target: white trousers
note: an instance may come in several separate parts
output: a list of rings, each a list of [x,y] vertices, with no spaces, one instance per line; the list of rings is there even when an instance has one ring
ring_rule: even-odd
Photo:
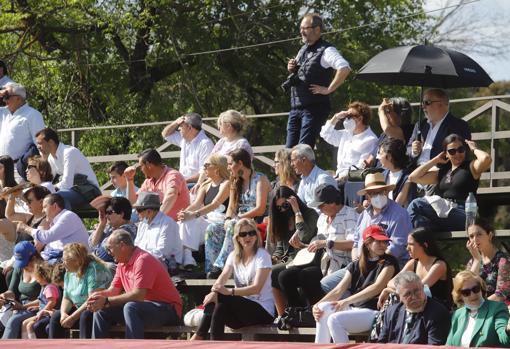
[[[359,308],[349,307],[348,309],[335,312],[331,302],[323,302],[318,305],[323,312],[323,314],[317,323],[315,343],[329,344],[332,336],[334,343],[349,343],[348,333],[358,333],[367,331],[371,329],[376,316],[378,312],[375,310],[364,308]]]
[[[198,250],[200,245],[204,244],[205,238],[206,227],[211,223],[203,217],[199,217],[178,223],[180,236],[184,247],[195,251]]]

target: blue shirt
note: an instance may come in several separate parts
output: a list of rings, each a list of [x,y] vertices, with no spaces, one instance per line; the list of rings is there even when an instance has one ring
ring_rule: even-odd
[[[93,246],[90,242],[91,237],[89,237],[89,243],[91,250],[97,257],[106,262],[114,263],[114,259],[107,251],[105,246],[107,238],[112,234],[114,230],[111,225],[107,225],[104,230],[102,236],[101,241],[97,245]],[[137,226],[132,223],[128,223],[120,226],[118,229],[123,229],[130,233],[130,234],[134,242],[136,236],[137,230]]]
[[[402,207],[392,200],[388,198],[388,203],[378,215],[374,215],[372,205],[364,210],[358,219],[357,226],[354,235],[354,240],[353,249],[357,247],[360,252],[363,241],[362,236],[363,231],[370,225],[380,225],[391,239],[388,251],[390,254],[397,258],[401,267],[410,258],[406,249],[408,235],[412,228],[411,221],[407,210]]]
[[[330,174],[316,166],[314,167],[308,176],[302,175],[297,194],[298,194],[299,198],[309,206],[314,201],[315,195],[315,191],[318,186],[322,184],[326,184],[334,186],[336,189],[337,185],[337,182]],[[316,207],[313,207],[319,214],[320,210]]]

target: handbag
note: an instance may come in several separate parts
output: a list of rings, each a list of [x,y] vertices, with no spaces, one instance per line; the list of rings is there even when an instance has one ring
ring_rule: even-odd
[[[278,329],[283,330],[289,330],[296,327],[315,327],[316,323],[311,309],[308,307],[289,307],[285,309],[285,310],[283,315],[279,319],[277,325]]]
[[[361,169],[354,165],[351,165],[351,166],[348,171],[347,180],[351,182],[363,182],[365,181],[365,177],[369,174],[380,173],[384,171],[384,169],[382,168],[377,168],[373,167],[365,168]]]
[[[299,250],[293,260],[286,265],[287,268],[292,267],[302,267],[313,266],[315,265],[320,267],[322,256],[325,250],[324,248],[320,249],[315,252],[309,252],[306,248],[302,248],[304,249]]]

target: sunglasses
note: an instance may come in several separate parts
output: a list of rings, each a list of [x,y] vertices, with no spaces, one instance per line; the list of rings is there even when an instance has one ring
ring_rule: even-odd
[[[276,205],[276,209],[280,211],[284,211],[289,209],[290,208],[290,204],[287,202],[285,202],[281,205]]]
[[[34,169],[36,169],[36,166],[34,165],[28,165],[27,168],[27,170]]]
[[[422,105],[429,106],[434,103],[441,102],[440,100],[423,100],[422,103]]]
[[[206,169],[212,165],[209,163],[204,163],[203,167],[205,168],[203,169]]]
[[[246,232],[239,232],[238,235],[239,237],[243,238],[247,236],[253,237],[257,235],[257,231],[253,230]]]
[[[139,213],[144,212],[149,209],[147,208],[136,208],[136,212]]]
[[[447,149],[448,154],[453,155],[455,155],[457,153],[461,154],[465,153],[465,149],[466,150],[464,146],[461,146],[457,148],[453,148]]]
[[[471,293],[477,294],[478,293],[481,291],[481,286],[479,285],[477,285],[471,288],[466,289],[462,289],[459,291],[462,296],[466,297],[470,296]]]

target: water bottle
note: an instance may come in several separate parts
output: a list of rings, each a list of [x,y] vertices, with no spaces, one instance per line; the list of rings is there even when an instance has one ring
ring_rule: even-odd
[[[172,254],[169,259],[168,262],[168,269],[171,276],[174,276],[178,274],[178,265],[176,260],[175,255]]]
[[[477,203],[476,198],[473,192],[470,192],[466,200],[465,205],[465,209],[466,219],[465,226],[467,232],[467,228],[475,222],[477,215]]]

